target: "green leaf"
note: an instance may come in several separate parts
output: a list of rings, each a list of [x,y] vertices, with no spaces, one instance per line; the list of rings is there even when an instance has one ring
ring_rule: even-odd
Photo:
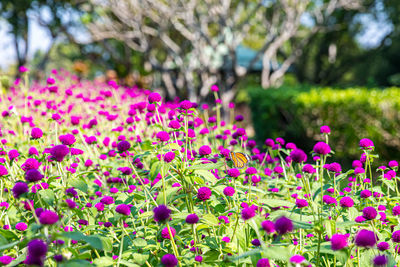
[[[102,239],[97,236],[87,236],[77,231],[73,231],[75,232],[66,232],[61,234],[63,237],[79,241],[83,241],[89,244],[92,248],[100,250],[104,250],[103,245]]]
[[[173,150],[179,150],[182,148],[176,143],[171,143],[167,144],[165,147],[164,145],[164,149]]]
[[[96,264],[98,266],[110,266],[114,265],[115,262],[114,261],[111,257],[99,257],[101,258],[97,258],[94,260],[94,264]]]
[[[46,190],[41,190],[38,192],[40,196],[49,206],[53,206],[54,204],[55,197],[54,192],[50,189],[44,189]]]
[[[74,178],[68,181],[69,185],[80,190],[81,191],[85,193],[87,193],[88,189],[88,184],[81,178]]]
[[[290,208],[293,208],[295,204],[291,202],[285,200],[277,199],[261,199],[257,202],[265,204],[270,207],[277,207],[286,206]]]
[[[2,244],[0,247],[0,251],[8,249],[14,247],[21,242],[21,240],[17,240],[17,241],[7,244]],[[4,238],[3,236],[2,238]],[[3,243],[3,240],[2,241]]]
[[[218,226],[219,221],[218,221],[217,217],[216,217],[212,214],[205,214],[207,215],[203,215],[201,219],[204,223],[212,226]]]
[[[214,184],[218,181],[215,177],[210,171],[206,170],[199,169],[201,170],[196,170],[195,169],[194,174],[202,177],[206,180],[212,184]]]
[[[140,265],[144,265],[147,260],[149,257],[149,255],[145,254],[134,253],[133,256],[133,260]]]
[[[175,196],[178,190],[182,188],[179,187],[173,187],[169,188],[165,191],[167,204],[169,203],[171,199]],[[164,191],[161,191],[159,195],[157,197],[156,201],[158,205],[163,204],[164,204]]]
[[[162,164],[161,162],[156,162],[152,164],[150,170],[149,177],[152,179],[150,180],[154,180],[154,179],[161,170]]]
[[[60,267],[92,267],[96,265],[91,264],[89,261],[85,260],[78,260],[74,259],[74,260],[67,261],[60,264]]]
[[[186,169],[191,170],[208,170],[217,169],[223,166],[225,164],[222,161],[220,162],[215,163],[199,164],[190,166]]]

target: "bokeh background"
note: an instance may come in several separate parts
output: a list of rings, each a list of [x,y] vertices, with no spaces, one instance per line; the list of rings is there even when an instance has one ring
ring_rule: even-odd
[[[249,132],[262,144],[266,138],[284,137],[286,141],[302,145],[307,152],[320,137],[319,126],[328,125],[333,129],[329,140],[340,162],[346,166],[361,155],[357,142],[362,138],[372,139],[380,156],[378,161],[384,164],[390,159],[398,159],[400,155],[400,81],[400,1],[396,0],[140,0],[94,0],[90,1],[72,0],[0,0],[0,80],[3,91],[12,85],[12,78],[18,78],[20,66],[28,66],[32,80],[44,81],[52,69],[66,69],[82,79],[116,80],[128,86],[137,86],[162,92],[166,99],[185,98],[200,104],[211,101],[210,88],[213,84],[219,87],[225,112],[229,114],[229,102],[237,103],[234,112],[243,115]]]

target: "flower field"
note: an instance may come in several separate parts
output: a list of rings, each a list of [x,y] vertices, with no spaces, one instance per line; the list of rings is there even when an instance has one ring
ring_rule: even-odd
[[[105,83],[81,81],[64,71],[53,71],[44,84],[28,85],[26,69],[22,69],[23,75],[11,89],[0,94],[0,214],[0,264],[11,266],[22,264],[33,266],[247,266],[395,266],[400,260],[400,210],[397,173],[398,163],[394,160],[383,166],[374,166],[374,143],[368,139],[360,139],[360,160],[354,161],[351,169],[344,171],[334,156],[335,144],[329,144],[330,127],[326,126],[313,130],[321,132],[321,141],[315,144],[313,151],[302,151],[300,145],[281,138],[267,139],[261,146],[247,137],[242,115],[235,115],[232,103],[229,121],[222,120],[218,86],[212,86],[216,104],[212,106],[184,101],[165,102],[158,93],[138,88],[123,87],[114,82]]]

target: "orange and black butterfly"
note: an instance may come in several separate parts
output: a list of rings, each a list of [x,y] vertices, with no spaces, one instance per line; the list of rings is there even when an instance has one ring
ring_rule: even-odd
[[[230,158],[233,162],[235,167],[240,169],[244,168],[251,159],[249,155],[239,152],[230,152]]]

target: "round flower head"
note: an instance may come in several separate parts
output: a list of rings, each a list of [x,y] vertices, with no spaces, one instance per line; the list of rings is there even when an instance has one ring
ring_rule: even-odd
[[[176,255],[171,254],[168,254],[164,255],[161,259],[161,263],[166,267],[174,267],[178,265],[178,259],[174,256]]]
[[[70,146],[74,144],[76,141],[76,139],[74,135],[70,134],[65,134],[67,135],[60,135],[59,138],[60,142],[64,145]]]
[[[378,250],[383,251],[388,250],[390,247],[389,243],[385,242],[381,242],[377,244],[377,246]]]
[[[157,222],[163,222],[169,219],[170,218],[171,210],[165,205],[159,205],[159,206],[153,209],[154,216],[154,220]]]
[[[0,165],[0,177],[7,175],[8,175],[8,171],[6,167],[2,165]]]
[[[202,156],[206,156],[211,154],[212,152],[211,148],[207,145],[204,145],[200,147],[199,150],[199,154]]]
[[[27,184],[23,182],[17,182],[12,189],[13,194],[14,198],[18,198],[23,194],[29,192],[29,189]]]
[[[41,129],[39,128],[32,128],[31,133],[31,138],[34,139],[38,139],[42,137],[43,135],[43,133]]]
[[[114,198],[110,196],[105,196],[99,201],[105,205],[109,205],[115,202]]]
[[[25,231],[27,228],[27,224],[22,222],[20,222],[16,224],[15,229],[19,230],[20,231]]]
[[[32,158],[28,158],[21,166],[21,168],[25,171],[27,171],[31,169],[38,169],[39,167],[39,163],[36,159]]]
[[[290,258],[290,262],[293,264],[301,264],[307,260],[301,255],[297,254],[295,255],[294,255]]]
[[[372,247],[376,244],[377,240],[377,237],[373,231],[365,230],[367,229],[363,229],[359,231],[355,237],[354,242],[356,246],[360,247],[364,247],[368,248]]]
[[[49,210],[45,210],[40,214],[39,221],[41,224],[50,225],[54,224],[59,220],[59,216],[54,212]]]
[[[317,142],[314,146],[313,151],[318,154],[322,155],[326,155],[330,153],[331,151],[331,149],[329,145],[324,142]]]
[[[299,149],[295,148],[297,149],[293,149],[290,154],[290,158],[295,162],[298,163],[305,162],[307,160],[307,156],[303,150]]]
[[[370,149],[374,147],[374,144],[373,143],[370,139],[364,138],[365,139],[361,139],[359,143],[359,146],[364,149]]]
[[[227,186],[229,187],[225,187],[223,191],[224,195],[229,196],[233,196],[235,192],[235,189],[233,187]]]
[[[186,223],[191,224],[195,224],[199,221],[199,217],[195,214],[189,214],[186,218]]]
[[[19,152],[17,150],[13,149],[8,152],[8,157],[9,155],[10,160],[12,160],[18,157],[19,156]]]
[[[182,101],[180,104],[180,108],[186,110],[190,109],[191,107],[192,109],[192,103],[190,101],[186,100]]]
[[[4,265],[7,265],[11,263],[13,259],[13,258],[7,255],[2,255],[4,256],[0,256],[0,263]]]
[[[208,200],[211,196],[212,192],[210,191],[212,190],[207,187],[201,187],[198,189],[197,198],[202,201]]]
[[[176,130],[181,128],[182,127],[180,123],[176,120],[171,120],[168,125],[168,127]]]
[[[291,220],[284,216],[281,217],[275,221],[275,229],[278,234],[282,235],[286,233],[294,231],[293,230],[293,224]]]
[[[69,153],[69,149],[67,146],[63,145],[56,145],[50,149],[50,153],[53,158],[57,161],[59,162],[63,161],[63,160]]]
[[[393,206],[392,212],[394,216],[396,216],[400,215],[400,206],[395,206],[394,208]]]
[[[363,212],[363,217],[368,220],[372,220],[376,218],[377,216],[377,212],[375,208],[371,207],[365,207],[362,212]]]
[[[168,152],[164,155],[164,161],[168,163],[172,162],[175,158],[175,152],[170,151]]]
[[[270,263],[268,258],[262,258],[258,260],[256,267],[271,267]]]
[[[396,230],[398,231],[394,231],[392,234],[392,241],[395,243],[400,243],[400,230]]]
[[[43,241],[39,239],[33,239],[35,240],[31,240],[27,245],[27,251],[28,255],[31,255],[37,257],[45,256],[47,252],[47,244]]]
[[[171,239],[171,237],[168,230],[168,227],[164,227],[166,228],[163,228],[161,232],[161,236],[165,239]],[[176,230],[172,227],[170,227],[171,235],[172,233],[172,239],[176,234]]]
[[[44,176],[36,169],[29,169],[25,174],[25,180],[29,182],[36,182],[41,180]]]
[[[388,257],[385,255],[377,255],[377,256],[373,258],[372,262],[374,267],[383,267],[387,266],[388,261]]]
[[[389,161],[388,166],[391,168],[399,167],[397,166],[399,165],[397,161],[393,160],[391,161]]]
[[[170,140],[170,138],[169,134],[165,131],[161,131],[156,134],[156,138],[160,140],[161,142],[165,142],[169,140]]]
[[[232,168],[233,169],[229,169],[227,172],[228,175],[235,178],[239,176],[240,176],[240,171],[238,169]]]
[[[344,197],[340,200],[340,206],[346,208],[353,207],[354,203],[353,199],[350,197],[346,197],[348,196]]]
[[[302,171],[310,174],[315,173],[316,173],[316,169],[310,164],[306,164],[305,166],[304,164]]]
[[[118,151],[122,152],[126,151],[130,149],[131,145],[129,142],[124,140],[124,141],[119,142],[117,146]]]
[[[261,222],[261,224],[262,228],[266,231],[264,232],[271,233],[275,232],[275,226],[273,222],[268,220]]]
[[[320,129],[320,133],[325,134],[323,133],[328,134],[332,131],[331,130],[330,127],[325,125],[323,126],[321,126]]]
[[[371,191],[370,191],[366,189],[364,190],[362,190],[360,194],[360,197],[365,199],[366,198],[370,197],[372,195]]]
[[[151,103],[160,102],[161,100],[162,99],[160,94],[156,92],[153,92],[149,94],[148,99],[149,103]]]
[[[334,234],[331,238],[331,249],[335,251],[338,250],[340,250],[346,247],[348,243],[347,242],[347,236],[342,234]]]
[[[129,205],[125,204],[119,204],[116,208],[116,212],[126,216],[130,215],[131,211],[131,209]]]
[[[253,207],[247,207],[242,210],[242,219],[244,220],[248,220],[252,218],[256,215],[255,210],[255,208]]]
[[[301,199],[297,198],[295,202],[296,202],[297,207],[301,208],[309,206],[308,205],[308,204],[307,200],[303,199]]]
[[[196,257],[195,255],[195,261],[198,262],[202,262],[203,261],[203,257],[201,255],[197,255]]]

